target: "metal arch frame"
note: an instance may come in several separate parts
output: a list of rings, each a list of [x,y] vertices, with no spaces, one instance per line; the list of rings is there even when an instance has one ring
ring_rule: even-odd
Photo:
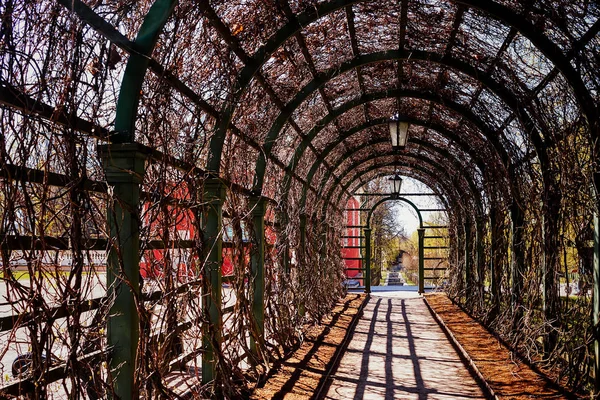
[[[420,149],[424,148],[433,152],[429,154],[437,153],[455,167],[460,170],[460,174],[468,185],[471,191],[481,205],[481,192],[487,192],[485,187],[479,187],[471,176],[465,173],[465,167],[467,166],[461,164],[460,159],[451,154],[446,150],[438,148],[426,141],[419,139],[413,139],[412,142],[420,147]],[[361,149],[351,149],[340,158],[339,162],[342,162],[356,154]],[[378,138],[366,143],[366,146],[369,146],[382,143],[386,143],[389,141],[382,138]],[[378,154],[377,157],[392,156],[397,154],[393,152],[391,153]],[[408,153],[408,157],[421,157],[413,154]],[[479,213],[482,213],[482,208],[480,205],[478,208]],[[362,159],[358,162],[362,163]],[[439,160],[431,160],[436,162]]]
[[[446,192],[452,202],[460,206],[458,207],[452,207],[445,201],[444,197],[439,195],[442,202],[448,211],[449,217],[453,215],[457,223],[457,234],[460,235],[458,228],[463,220],[465,240],[464,238],[464,258],[465,262],[464,273],[464,280],[466,292],[470,294],[473,273],[471,261],[473,247],[469,239],[469,235],[472,230],[471,226],[473,226],[476,232],[475,241],[475,260],[474,267],[476,268],[479,284],[482,285],[485,273],[484,270],[484,252],[482,240],[485,234],[485,225],[481,214],[472,216],[464,211],[458,199],[460,197],[458,193],[453,193],[452,189],[456,189],[455,185],[450,185],[450,188],[443,188],[442,191]],[[383,168],[396,166],[394,162],[385,166],[377,165],[371,167],[366,173]],[[482,210],[482,204],[479,192],[475,191],[475,201],[478,209]],[[402,175],[415,177],[415,173],[414,166],[408,173],[405,170]],[[373,179],[379,176],[384,176],[389,175],[389,171],[377,173],[374,177],[370,177],[369,180]],[[349,188],[359,179],[360,175],[357,174],[348,185]],[[434,180],[433,185],[442,183],[444,181]],[[436,191],[430,182],[425,184],[431,188]],[[350,192],[354,192],[357,188],[352,188]],[[345,193],[341,191],[339,198]],[[460,247],[457,241],[457,249]],[[421,272],[421,278],[425,275]],[[459,240],[457,236],[455,240]]]
[[[381,204],[387,201],[396,200],[404,202],[410,205],[417,213],[419,221],[419,228],[423,228],[423,220],[421,212],[419,208],[411,201],[401,196],[399,197],[389,196],[380,200],[374,204],[371,208],[368,213],[367,219],[367,223],[366,225],[369,230],[370,228],[370,223],[372,215],[376,208]]]
[[[452,205],[451,209],[458,208],[466,219],[467,214],[465,213],[461,204],[458,200],[460,197],[457,186],[451,183],[452,179],[444,180],[434,180],[434,182],[438,182],[438,184],[442,185],[443,190],[449,198]],[[402,167],[413,169],[421,172],[428,176],[433,176],[439,173],[443,174],[446,172],[440,165],[433,162],[427,162],[426,165],[432,167],[435,172],[425,167],[425,164],[404,166]],[[394,162],[388,162],[384,164],[378,164],[371,166],[365,170],[352,176],[345,186],[346,186],[346,190],[357,180],[362,176],[360,175],[382,168],[392,167],[398,165]],[[332,185],[328,192],[327,196],[332,196],[337,188],[336,185]],[[476,204],[478,211],[481,207],[480,199],[476,198],[470,197]],[[336,202],[340,203],[344,192],[343,189],[338,195]],[[321,211],[324,216],[326,213],[326,205],[324,204]],[[363,164],[369,160],[364,160],[354,165]],[[448,187],[442,184],[442,182],[448,182]],[[390,157],[388,156],[381,156],[379,157]],[[429,183],[428,186],[432,187]]]
[[[468,175],[461,174],[462,179],[466,182],[477,210],[477,216],[481,216],[483,213],[481,193],[475,184]],[[388,157],[393,154],[383,154],[367,158],[356,162],[347,169],[347,171],[356,168],[368,161],[382,157]],[[441,165],[437,164],[437,160],[431,160],[425,157],[424,161],[425,161],[440,173],[445,172]],[[332,184],[324,198],[332,197],[338,186]],[[460,164],[457,160],[453,160],[447,155],[440,153],[444,158],[448,158],[448,162],[455,164],[455,167]],[[335,201],[338,205],[342,200],[343,190],[342,190]],[[345,186],[345,191],[349,188],[354,179]],[[419,156],[409,155],[413,158],[420,160]],[[322,213],[326,213],[326,209],[323,207]],[[457,188],[456,184],[452,184],[453,187]],[[449,192],[448,187],[444,191]],[[358,179],[361,175],[356,174]],[[450,183],[451,180],[447,179],[446,181]],[[435,174],[431,173],[432,178]],[[415,168],[413,165],[411,168]],[[429,183],[428,186],[432,186]]]
[[[433,102],[451,109],[459,114],[478,128],[483,135],[483,141],[487,138],[498,155],[503,165],[507,170],[505,176],[510,179],[509,173],[512,162],[504,147],[494,138],[494,134],[485,123],[478,118],[470,111],[452,101],[441,96],[439,97],[424,91],[410,91],[399,89],[392,89],[368,94],[356,99],[348,101],[336,109],[331,114],[327,114],[323,119],[316,124],[316,127],[322,127],[333,120],[336,117],[351,109],[361,105],[367,102],[388,98],[409,97],[418,98]],[[509,189],[513,192],[513,187],[509,184]]]
[[[449,161],[461,166],[460,171],[464,171],[462,167],[465,167],[457,158],[446,151],[438,148],[424,140],[418,139],[411,139],[411,142],[419,145],[435,152],[448,159]],[[339,165],[353,155],[358,151],[362,150],[361,147],[349,150],[335,161]],[[320,192],[324,189],[326,182],[328,182],[332,175],[333,171],[327,171],[325,175],[322,178],[322,182],[318,192]],[[382,138],[376,138],[366,143],[365,146],[369,146],[387,142],[389,140]],[[303,187],[303,197],[300,206],[302,209],[305,205],[307,189]],[[485,192],[485,186],[480,189]],[[385,153],[388,155],[396,155],[396,153],[390,154]],[[482,171],[478,172],[483,176]],[[312,181],[312,175],[309,180]]]
[[[597,108],[590,93],[585,87],[582,78],[571,64],[570,59],[557,45],[520,14],[501,4],[479,0],[451,0],[458,4],[481,10],[488,15],[516,29],[532,43],[554,66],[564,77],[573,90],[576,99],[583,111],[590,127],[590,133],[596,148],[599,134]],[[323,15],[359,1],[350,1],[334,0],[329,3],[325,3],[296,16],[268,39],[267,43],[258,50],[250,62],[244,64],[237,83],[243,83],[237,86],[239,90],[234,92],[233,98],[241,96],[253,77],[274,50],[282,45],[284,41],[307,24],[316,20]],[[149,36],[141,35],[146,21],[159,22],[153,26],[148,25],[149,32],[157,35],[162,31],[164,23],[171,13],[176,1],[162,0],[157,0],[146,17],[138,35],[141,43],[145,40],[153,47],[156,40]],[[113,140],[117,143],[126,142],[134,137],[133,125],[125,123],[134,121],[139,103],[139,98],[132,98],[129,102],[130,107],[126,107],[124,102],[121,116],[125,130],[117,129],[118,133]],[[221,139],[218,134],[211,139],[209,164],[217,166],[213,171],[219,172],[221,158],[225,140],[225,135],[233,114],[230,112],[219,126],[223,126]],[[140,60],[139,71],[139,81],[143,81],[147,66],[144,60]],[[136,79],[132,78],[123,80],[119,97],[119,103],[127,86],[125,81],[131,82],[134,88]],[[233,101],[224,108],[234,110],[238,101]],[[150,18],[156,8],[157,21]],[[158,9],[166,5],[160,13]],[[594,313],[598,314],[596,304]],[[120,121],[115,127],[122,126]],[[270,45],[274,49],[269,52]],[[218,156],[214,150],[218,148]],[[314,16],[312,21],[309,16]],[[100,30],[103,34],[107,32]]]
[[[266,167],[267,158],[281,131],[295,110],[311,95],[323,85],[332,79],[355,68],[373,63],[385,61],[404,60],[420,61],[436,63],[453,69],[470,77],[483,85],[502,100],[506,105],[517,117],[532,141],[541,164],[546,167],[548,159],[543,141],[533,122],[526,113],[521,112],[518,100],[500,84],[490,78],[488,74],[460,61],[433,53],[418,51],[391,50],[363,55],[355,57],[323,73],[300,89],[275,120],[264,142],[265,154],[261,153],[257,159],[255,181],[253,189],[258,192],[262,189]],[[494,145],[501,156],[507,160],[510,166],[510,158],[502,153],[503,146],[499,142],[494,140],[494,135],[485,135],[486,130],[481,127],[486,126],[490,132],[489,126],[475,116],[473,112],[464,106],[444,97],[445,101],[441,105],[446,106],[456,112],[463,115],[482,131],[483,136],[487,137]],[[311,132],[302,139],[291,162],[297,161],[313,138]],[[389,89],[407,93],[420,91],[413,89]],[[438,99],[443,96],[429,96]],[[399,93],[398,97],[408,97]]]
[[[404,154],[403,160],[410,158],[415,160],[418,162],[424,162],[433,167],[439,174],[446,175],[448,179],[444,180],[448,182],[452,182],[452,176],[448,175],[446,170],[435,160],[430,159],[422,155]],[[380,158],[394,156],[395,154],[393,151],[389,153],[370,155],[370,156],[359,160],[349,165],[340,176],[348,176],[352,170],[360,168],[362,164]],[[478,192],[476,186],[467,175],[461,173],[460,176],[467,184],[474,197]],[[338,185],[335,184],[330,186],[323,197],[324,199],[333,196]],[[336,204],[339,203],[344,192],[350,186],[348,182],[347,184],[341,184],[343,187],[335,202]],[[323,180],[318,193],[324,192],[326,182]],[[409,165],[408,167],[414,168],[420,164],[416,164],[414,165]],[[346,154],[347,158],[351,156],[354,153]],[[367,171],[362,171],[359,173],[363,173]],[[323,206],[327,206],[325,202]],[[481,209],[477,207],[478,211]],[[349,181],[352,182],[353,178]]]
[[[443,106],[453,105],[453,107],[447,107],[463,116],[477,127],[483,135],[484,138],[491,139],[492,145],[496,150],[500,157],[503,165],[507,168],[507,176],[510,182],[510,175],[512,162],[505,149],[494,137],[494,134],[485,123],[475,116],[472,111],[464,108],[464,107],[442,97],[442,102],[437,96],[433,96],[429,93],[419,92],[417,93],[411,93],[415,97],[434,102]],[[378,92],[363,96],[356,100],[352,100],[344,104],[323,118],[309,134],[316,135],[325,125],[344,112],[366,102],[383,98],[398,97],[399,92],[407,92],[396,88],[395,90]],[[508,185],[509,189],[513,192],[513,185]],[[295,163],[293,159],[290,164]]]
[[[320,18],[340,9],[364,1],[362,0],[333,0],[316,6],[296,15],[276,32],[250,57],[240,72],[234,85],[235,89],[220,113],[220,121],[210,145],[211,159],[207,166],[210,171],[219,172],[221,155],[225,140],[225,135],[239,100],[256,74],[274,52],[305,26],[316,21]],[[594,140],[598,136],[596,108],[592,97],[582,81],[581,77],[570,63],[572,57],[564,53],[559,46],[542,33],[530,22],[516,12],[503,5],[479,0],[449,0],[468,8],[479,9],[489,16],[517,30],[533,44],[565,78],[573,90],[577,102],[581,105],[591,126],[591,133]],[[102,35],[132,55],[137,51],[128,40],[119,33],[113,25],[107,22],[90,8],[79,0],[58,0],[64,7],[73,12]],[[156,8],[156,15],[165,20],[173,13],[173,7],[169,6],[159,14]],[[166,3],[175,4],[177,0],[159,0],[154,4]],[[146,67],[142,64],[139,73],[142,77],[145,75]],[[163,28],[156,25],[154,30],[159,33]],[[186,94],[190,88],[184,87]]]
[[[458,201],[459,195],[458,193],[453,194],[451,189],[442,189],[447,192],[452,202],[458,204],[460,207],[450,207],[444,197],[438,194],[442,202],[449,213],[449,215],[453,215],[457,221],[457,232],[462,220],[466,230],[469,225],[473,225],[476,233],[475,242],[475,251],[476,256],[475,268],[477,269],[480,285],[483,281],[484,269],[484,260],[482,239],[485,234],[485,223],[483,223],[483,204],[481,196],[479,192],[475,191],[473,200],[476,204],[478,211],[478,215],[472,215],[466,212],[460,205],[463,204]],[[465,267],[465,282],[468,288],[471,283],[472,272],[468,266]],[[367,178],[370,180],[377,177],[390,175],[388,171],[379,173],[372,177]],[[352,184],[358,180],[358,174],[353,181],[347,186],[352,194],[357,188],[351,188]],[[467,263],[470,256],[467,249],[467,241],[465,241],[465,259]],[[428,187],[433,188],[431,183],[425,183]],[[393,166],[395,163],[389,163],[388,166]],[[461,212],[454,212],[455,209]],[[454,189],[454,185],[449,186]],[[457,199],[452,198],[456,195]],[[374,171],[378,168],[372,168]],[[441,180],[436,182],[440,184]],[[406,172],[402,173],[407,176]],[[457,242],[457,248],[459,247]]]
[[[552,64],[556,66],[563,74],[569,83],[573,88],[578,101],[586,111],[590,109],[586,105],[593,107],[593,102],[582,103],[578,88],[581,89],[584,95],[589,95],[579,76],[575,73],[567,74],[563,71],[574,71],[568,60],[559,48],[545,36],[541,34],[527,21],[519,15],[506,7],[496,4],[483,5],[478,2],[469,1],[458,2],[467,6],[480,9],[487,14],[494,16],[508,25],[513,26],[514,17],[519,17],[519,25],[529,27],[525,36],[544,54],[548,57]],[[150,47],[153,48],[157,38],[168,16],[172,13],[175,3],[174,1],[168,1],[158,0],[152,7],[146,18],[138,37],[141,44],[149,38]],[[355,2],[348,2],[342,5],[336,6],[334,1],[332,8],[330,4],[323,4],[318,7],[324,11],[313,14],[315,20],[328,13],[336,10],[345,5],[353,4]],[[244,67],[243,71],[247,71],[251,65],[257,66],[253,74],[247,74],[249,84],[253,75],[260,67],[265,62],[267,57],[271,53],[262,51],[262,59],[259,63],[251,62]],[[288,37],[301,28],[301,24],[297,24],[299,15],[290,24],[295,25],[291,30]],[[147,35],[142,35],[147,22],[149,22],[148,27],[152,21],[155,25],[148,31],[153,34]],[[144,59],[145,65],[142,63],[141,67],[144,73],[139,78],[139,82],[143,81],[143,77],[147,68],[146,56]],[[288,24],[270,38],[278,37],[282,38],[279,34],[291,27]],[[287,38],[278,43],[275,39],[268,42],[276,46],[275,48],[279,47]],[[261,51],[265,49],[266,44],[256,53],[252,60],[256,62],[256,55],[260,56]],[[150,18],[155,14],[159,17],[158,24]],[[573,86],[573,78],[579,79],[581,84]],[[131,103],[135,103],[135,107],[134,114],[137,109],[138,99],[134,99]],[[480,78],[488,76],[484,74],[474,78],[478,81],[482,82]],[[129,79],[125,78],[122,87],[122,90]],[[555,57],[564,61],[557,64]],[[133,68],[132,59],[127,66]],[[473,66],[467,65],[471,69],[477,70]],[[533,41],[531,36],[538,39]],[[242,71],[240,78],[245,75]],[[131,119],[135,119],[135,115],[132,115]],[[440,57],[438,53],[434,55]],[[538,45],[543,44],[542,48]],[[243,89],[247,86],[242,85]],[[544,51],[550,49],[550,52]],[[76,13],[81,14],[77,10]]]
[[[177,0],[158,0],[151,6],[135,39],[135,52],[132,52],[128,61],[120,89],[115,118],[115,135],[111,138],[114,143],[135,142],[135,124],[142,87],[150,61],[150,57],[167,20],[174,10]]]
[[[390,157],[389,153],[388,155],[374,155],[356,162],[349,166],[348,171],[350,178],[344,185],[346,189],[350,188],[357,179],[359,180],[363,175],[372,171],[376,170],[378,166],[389,167],[398,166],[402,168],[414,169],[423,173],[442,188],[442,192],[449,196],[450,192],[458,198],[457,186],[452,183],[452,177],[448,174],[446,179],[439,179],[440,174],[444,175],[448,172],[434,160],[432,161],[427,158],[420,158],[412,154],[411,159],[416,160],[417,164],[402,162],[398,163],[397,160],[391,161],[383,161],[370,166],[366,169],[356,173],[350,176],[350,171],[361,168],[363,164],[378,159],[376,158]],[[333,196],[339,188],[334,184],[328,188],[326,195]],[[343,192],[338,193],[338,201],[341,201]],[[323,212],[326,212],[326,205],[323,205]],[[431,183],[426,184],[431,187]]]
[[[417,165],[408,165],[400,163],[399,167],[418,171],[431,178],[436,182],[441,185],[445,194],[451,201],[453,208],[461,204],[456,200],[459,198],[459,194],[455,185],[451,184],[451,179],[443,180],[432,178],[438,173],[444,174],[445,170],[440,165],[436,165],[428,160],[420,160],[421,163]],[[374,165],[353,175],[344,186],[347,189],[357,180],[363,175],[380,168],[394,167],[399,165],[395,161],[393,162],[387,162]],[[325,196],[333,196],[338,188],[337,185],[332,185]],[[357,168],[361,165],[373,159],[368,160],[361,160],[361,162],[355,164],[352,168]],[[321,211],[321,215],[326,215],[327,211],[326,204],[323,204]],[[337,203],[341,201],[344,192],[342,191],[338,194]],[[389,156],[379,156],[382,157],[390,157]],[[447,182],[447,185],[442,184]],[[428,186],[432,187],[429,183]]]
[[[453,210],[448,212],[453,214],[455,209],[461,210],[459,207],[451,207],[450,205],[455,203],[454,193],[450,193],[450,189],[445,187],[438,181],[433,181],[431,184],[426,181],[431,172],[423,168],[407,170],[402,170],[402,175],[418,181],[433,190],[433,195],[437,196],[447,210]],[[390,172],[383,169],[394,166],[391,164],[379,166],[383,168],[368,178],[370,180],[390,175]],[[356,181],[359,179],[355,179],[349,187],[351,187],[356,183],[360,186],[356,186],[349,191],[353,193],[364,183]],[[378,170],[374,168],[372,171],[366,172],[369,173]],[[450,198],[450,202],[446,197],[446,196]]]
[[[418,119],[407,119],[411,124],[435,130],[440,135],[453,141],[461,151],[470,156],[475,162],[475,164],[483,175],[486,168],[486,165],[481,157],[481,153],[474,152],[460,136],[455,134],[443,126],[436,124],[430,124]],[[336,140],[330,143],[321,153],[324,158],[345,140],[362,131],[369,128],[388,123],[388,119],[384,118],[370,120],[363,124],[354,127],[341,133]],[[307,184],[311,184],[315,173],[321,164],[321,160],[317,159],[313,164],[307,175],[306,180]],[[291,181],[287,173],[284,182],[284,198],[288,198]],[[308,190],[308,187],[303,187],[302,196],[300,204],[300,208],[304,207]]]
[[[298,32],[305,26],[334,11],[361,2],[361,0],[332,0],[331,2],[319,4],[298,15],[270,37],[266,43],[257,50],[253,56],[240,72],[239,77],[234,86],[235,90],[221,113],[222,119],[210,143],[211,158],[206,169],[215,172],[219,171],[222,151],[225,141],[227,131],[237,104],[253,78],[270,56],[278,48],[283,45],[285,41]],[[468,7],[478,9],[490,16],[517,30],[531,42],[561,73],[572,88],[578,102],[582,107],[591,126],[592,139],[598,137],[596,108],[592,97],[585,87],[584,83],[560,48],[537,29],[527,20],[505,6],[496,3],[479,0],[451,0],[458,4],[462,4]]]
[[[449,181],[442,183],[439,179],[437,182],[441,187],[442,194],[438,193],[446,207],[449,209],[456,210],[455,215],[458,219],[466,219],[468,215],[463,205],[459,200],[461,198],[459,189],[456,185]],[[402,175],[408,176],[406,169],[412,169],[424,174],[430,177],[440,172],[438,168],[432,164],[428,163],[424,165],[414,166],[401,166]],[[365,170],[353,176],[347,184],[347,188],[350,188],[360,177],[373,171],[377,171],[380,167],[383,168],[394,167],[398,164],[394,162],[388,162],[384,164],[370,166]],[[470,200],[474,202],[477,210],[480,209],[480,198],[469,197]],[[336,200],[340,204],[343,200],[343,193],[339,193]],[[391,175],[387,171],[376,175],[377,177]],[[337,187],[332,187],[329,193],[335,193]],[[326,208],[323,206],[322,213],[326,213]],[[431,183],[426,185],[432,187]],[[369,179],[375,179],[373,177]]]
[[[473,195],[477,197],[477,213],[482,214],[482,207],[479,205],[482,204],[480,192],[486,192],[486,187],[479,187],[471,176],[464,173],[464,168],[457,158],[448,153],[438,149],[426,142],[419,141],[418,144],[427,150],[433,150],[432,153],[427,153],[432,155],[436,153],[444,159],[456,169],[460,171],[460,175],[469,188]],[[386,153],[374,155],[354,162],[346,171],[350,172],[350,169],[356,168],[364,162],[379,158],[380,157],[387,157],[394,156],[396,153]],[[424,157],[424,154],[418,155],[412,154],[408,154],[408,157],[418,160],[424,160],[432,163],[436,163],[435,168],[439,169],[442,167],[439,159],[431,159],[427,157]],[[353,149],[344,155],[343,160],[348,159],[361,149]],[[336,189],[335,185],[330,186],[326,196],[330,196]],[[367,144],[370,145],[377,143],[385,143],[385,139],[378,139]],[[322,182],[321,190],[325,190],[326,186],[326,182]],[[329,177],[325,176],[322,180],[325,180]],[[348,190],[349,185],[344,188]]]
[[[418,237],[418,252],[419,256],[418,269],[418,291],[421,295],[425,292],[424,281],[425,281],[424,272],[424,244],[425,232],[422,215],[420,209],[412,202],[404,197],[388,196],[375,203],[368,212],[366,227],[363,232],[365,237],[365,292],[370,294],[371,288],[371,222],[371,218],[373,213],[378,206],[383,203],[392,200],[396,201],[397,200],[402,201],[410,205],[416,211],[419,220]]]
[[[483,263],[483,247],[480,242],[483,235],[484,227],[481,223],[481,219],[477,217],[469,219],[469,215],[465,213],[462,207],[449,207],[442,196],[440,200],[445,203],[445,207],[449,210],[448,214],[449,218],[454,213],[454,218],[458,220],[458,226],[460,226],[460,219],[464,220],[465,236],[470,223],[474,224],[475,229],[477,233],[476,240],[476,261],[475,266],[478,272],[478,276],[482,279],[480,275],[482,271]],[[467,292],[469,292],[472,281],[471,277],[473,273],[469,260],[472,254],[468,249],[466,239],[465,242],[465,277],[464,275]],[[421,261],[424,253],[420,251],[419,256],[419,282],[424,282],[424,265]],[[455,195],[458,198],[458,193],[453,194],[451,189],[444,189],[450,198],[452,203],[460,204],[458,199],[454,199]],[[390,166],[396,166],[393,162],[385,166],[378,165],[370,167],[367,173],[371,170],[376,170]],[[424,230],[419,232],[419,249],[423,244]],[[348,183],[348,187],[358,180],[359,176],[358,174],[353,177],[351,182]],[[375,176],[382,176],[389,175],[389,172],[381,172]],[[420,286],[419,290],[422,294],[424,290],[424,286]],[[479,208],[481,208],[480,200],[474,199],[478,204]],[[454,185],[450,185],[451,188],[456,189]],[[340,192],[341,197],[345,192]],[[407,177],[409,174],[403,173]],[[430,183],[426,185],[432,187]],[[460,210],[460,214],[455,212]],[[441,180],[436,182],[440,184]],[[355,188],[350,191],[354,192]],[[414,169],[411,173],[414,174]]]
[[[261,193],[264,182],[268,155],[270,157],[274,144],[282,128],[297,107],[325,83],[347,70],[353,69],[355,65],[359,65],[361,59],[366,59],[371,55],[355,57],[350,61],[338,68],[317,76],[307,85],[298,92],[291,102],[284,107],[273,124],[263,144],[263,152],[259,154],[256,164],[253,191],[257,193]],[[513,115],[517,117],[535,148],[541,167],[545,172],[542,176],[542,183],[545,191],[551,190],[554,185],[553,174],[548,166],[549,162],[546,146],[534,123],[525,112],[519,110],[517,99],[501,85],[491,80],[487,83],[482,79],[489,79],[489,74],[472,74],[475,80],[485,85],[506,104],[513,111]],[[507,158],[509,187],[513,196],[514,167],[511,159]],[[296,156],[302,153],[311,140],[303,137],[301,144],[298,148],[300,152],[295,153],[292,163],[296,162]],[[502,155],[503,146],[498,143],[495,138],[487,136]],[[458,71],[469,74],[467,71],[478,71],[476,67],[469,66],[465,68],[463,64]],[[451,58],[437,55],[439,63]],[[530,110],[531,105],[527,104],[525,109]],[[391,52],[382,52],[381,54],[388,54]],[[465,110],[459,114],[465,115]],[[443,106],[448,107],[447,101]],[[406,51],[397,51],[402,54]],[[429,63],[433,60],[428,58]],[[366,60],[363,64],[370,62]]]
[[[270,153],[283,127],[295,109],[320,87],[335,77],[358,66],[393,58],[407,58],[409,54],[412,60],[422,59],[422,61],[435,62],[457,70],[469,76],[480,83],[497,96],[509,107],[521,123],[536,151],[542,170],[546,171],[542,176],[542,183],[544,188],[550,188],[553,184],[552,174],[548,167],[548,160],[547,149],[536,126],[526,113],[519,110],[517,99],[501,85],[490,78],[489,74],[477,74],[478,69],[456,60],[430,53],[417,51],[409,53],[404,51],[376,53],[355,57],[338,68],[330,70],[315,78],[301,89],[280,113],[271,128],[264,142],[264,153],[260,153],[256,164],[253,190],[258,193],[262,191],[267,157]],[[454,101],[447,100],[442,102],[442,106],[452,109],[462,116],[469,115],[468,119],[479,129],[481,134],[488,139],[499,154],[507,171],[506,175],[509,183],[510,196],[515,198],[513,181],[514,171],[512,160],[506,153],[505,149],[493,134],[488,134],[488,124],[483,122],[472,111]],[[294,169],[305,150],[315,136],[310,134],[302,138],[289,165]],[[331,167],[327,173],[328,178],[333,174]],[[306,199],[303,192],[303,205]],[[437,99],[429,101],[439,103]],[[482,211],[478,210],[480,216]],[[403,96],[393,96],[398,98]]]

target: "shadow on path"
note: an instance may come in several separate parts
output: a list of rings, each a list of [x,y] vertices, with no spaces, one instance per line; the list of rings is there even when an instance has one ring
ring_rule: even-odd
[[[372,345],[373,339],[373,335],[368,335],[364,348],[364,352],[361,363],[361,367],[360,376],[368,376],[369,370],[369,353]],[[377,301],[373,311],[373,318],[372,316],[369,332],[373,332],[377,321],[378,311],[382,300],[380,297]],[[362,399],[366,388],[366,380],[360,381],[356,390],[355,399]]]
[[[322,398],[329,399],[416,399],[421,400],[444,399],[485,399],[485,396],[425,306],[422,299],[413,295],[395,295],[387,297],[385,293],[377,293],[369,301],[337,368],[332,375],[327,394]]]

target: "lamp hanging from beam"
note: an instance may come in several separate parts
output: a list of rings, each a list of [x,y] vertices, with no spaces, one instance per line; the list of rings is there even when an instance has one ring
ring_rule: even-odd
[[[406,146],[408,135],[409,123],[405,119],[400,117],[397,115],[391,118],[389,122],[389,128],[391,139],[392,145],[392,149],[395,151],[403,150]]]
[[[403,179],[399,176],[398,172],[395,172],[394,176],[389,178],[390,184],[390,189],[391,193],[390,193],[393,198],[399,198],[400,196],[400,192],[402,184]]]

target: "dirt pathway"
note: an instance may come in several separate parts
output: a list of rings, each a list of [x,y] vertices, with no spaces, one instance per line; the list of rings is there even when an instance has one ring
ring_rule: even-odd
[[[476,321],[464,312],[445,295],[440,294],[426,296],[428,303],[452,333],[473,362],[495,395],[503,399],[562,399],[569,398],[568,394],[548,379],[539,374],[512,354],[510,350]]]
[[[334,373],[325,399],[428,399],[482,399],[486,397],[459,357],[420,297],[415,292],[383,292],[373,294],[368,303],[337,369]]]
[[[278,367],[273,370],[270,377],[263,387],[256,389],[250,399],[262,400],[267,399],[306,400],[315,398],[319,393],[327,379],[327,374],[334,364],[352,325],[356,319],[365,300],[365,294],[350,293],[340,301],[332,311],[331,315],[324,320],[322,325],[314,327],[306,332],[305,342],[287,359]]]

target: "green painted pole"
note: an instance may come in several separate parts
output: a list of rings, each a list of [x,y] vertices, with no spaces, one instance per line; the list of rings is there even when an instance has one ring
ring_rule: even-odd
[[[485,279],[484,252],[483,233],[484,225],[481,217],[476,218],[476,239],[475,237],[476,245],[476,262],[478,290],[480,298],[483,299],[483,291]]]
[[[600,320],[600,205],[598,202],[598,198],[600,190],[600,173],[594,173],[594,179],[595,189],[592,193],[596,200],[596,208],[593,219],[594,231],[594,246],[593,269],[593,291],[592,295],[593,307],[594,343],[593,351],[594,351],[593,371],[594,375],[594,391],[596,395],[600,392],[600,333],[598,327]]]
[[[542,203],[541,223],[542,243],[545,243],[542,247],[542,310],[547,322],[549,321],[548,292],[552,286],[549,283],[548,274],[547,249],[545,245],[546,239],[546,216],[543,210],[544,206]],[[551,346],[549,332],[551,328],[545,325],[543,347],[545,357],[549,357],[551,349]]]
[[[253,222],[254,238],[253,248],[251,258],[251,269],[253,289],[252,313],[254,325],[254,331],[255,335],[251,335],[251,340],[250,344],[252,352],[257,356],[264,345],[264,301],[265,279],[265,223],[266,203],[264,199],[260,197],[250,199],[250,204]]]
[[[490,288],[493,306],[495,312],[499,312],[500,308],[499,278],[499,274],[497,274],[496,255],[496,211],[492,208],[490,211],[489,219],[490,229],[490,284]]]
[[[301,255],[303,258],[306,254],[306,234],[307,218],[306,214],[302,214],[300,217],[300,249]]]
[[[300,216],[300,242],[298,258],[298,263],[304,271],[307,271],[308,266],[306,262],[306,231],[307,217],[305,213]],[[304,299],[301,295],[298,311],[300,316],[304,316],[306,311],[305,306]],[[299,274],[300,278],[300,287],[304,287],[305,282],[304,281],[302,273]]]
[[[290,251],[289,244],[289,240],[286,238],[284,245],[283,253],[281,258],[281,262],[285,273],[288,274],[290,273],[290,257],[289,253]],[[279,214],[280,224],[280,229],[279,233],[283,235],[288,224],[288,219],[286,213]]]
[[[321,259],[324,261],[327,255],[327,243],[328,231],[329,227],[325,224],[322,231],[320,239],[321,241]]]
[[[325,227],[320,234],[318,240],[320,240],[320,261],[319,259],[320,264],[319,275],[324,279],[331,281],[334,277],[334,272],[332,268],[324,268],[323,266],[325,265],[327,256],[327,241],[328,227]],[[312,226],[316,226],[317,224],[315,219],[311,219]],[[324,274],[323,271],[327,271]]]
[[[511,223],[511,252],[512,256],[511,263],[511,286],[512,288],[511,299],[514,318],[514,323],[517,323],[520,318],[521,313],[520,302],[523,284],[524,255],[524,250],[523,214],[520,208],[516,202],[513,202],[510,209]]]
[[[365,286],[365,293],[371,293],[371,280],[370,282],[371,276],[371,228],[364,228],[365,244],[365,272],[364,276]]]
[[[418,228],[418,242],[419,240],[418,247],[419,258],[418,271],[418,294],[425,294],[424,277],[424,244],[425,228]]]
[[[112,138],[115,143],[130,142],[134,140],[135,125],[143,84],[153,51],[164,26],[177,4],[177,0],[156,0],[145,17],[135,40],[135,51],[130,55],[121,84],[117,106],[117,110],[115,118],[115,133]]]
[[[211,177],[206,179],[204,185],[203,200],[205,204],[204,215],[204,256],[203,281],[202,287],[203,291],[203,305],[205,314],[209,323],[203,327],[202,381],[204,385],[217,379],[215,352],[221,352],[222,332],[221,310],[222,296],[222,278],[221,274],[222,258],[222,208],[225,198],[225,185],[217,178]]]
[[[471,228],[468,221],[464,223],[464,268],[465,290],[465,296],[468,304],[471,297],[471,292],[472,288],[471,286],[472,278],[471,251],[470,253],[471,243]]]
[[[108,297],[114,299],[107,323],[107,344],[112,350],[109,365],[115,398],[123,400],[138,398],[139,387],[135,381],[136,359],[139,336],[139,319],[135,299],[140,296],[139,279],[140,245],[139,233],[140,229],[140,188],[145,172],[146,158],[139,145],[133,143],[123,144],[103,145],[98,148],[108,184],[113,187],[113,197],[108,204],[107,213],[110,235],[114,242],[109,250],[107,276]]]

